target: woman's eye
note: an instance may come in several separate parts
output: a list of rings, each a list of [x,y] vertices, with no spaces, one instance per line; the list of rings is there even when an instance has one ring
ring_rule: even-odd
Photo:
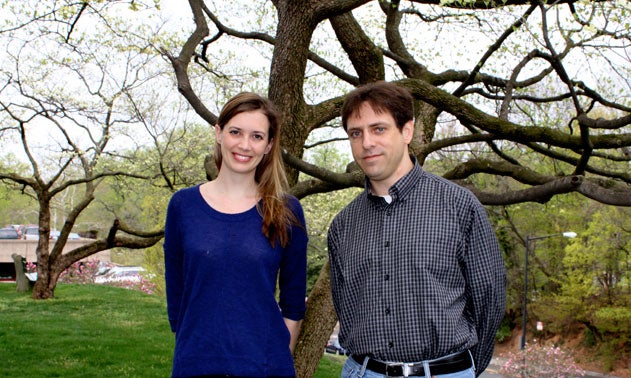
[[[228,132],[232,135],[237,135],[240,133],[236,130],[231,130]]]

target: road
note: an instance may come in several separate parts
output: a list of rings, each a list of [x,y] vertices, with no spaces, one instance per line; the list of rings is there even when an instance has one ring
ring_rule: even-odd
[[[504,361],[500,361],[496,358],[493,358],[490,365],[487,368],[480,376],[482,378],[504,378],[499,372],[501,366],[500,364]]]

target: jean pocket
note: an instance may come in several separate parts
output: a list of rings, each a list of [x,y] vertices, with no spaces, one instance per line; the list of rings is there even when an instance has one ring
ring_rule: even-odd
[[[358,365],[355,361],[350,358],[349,358],[344,365],[341,374],[341,378],[361,378],[359,374],[360,372],[361,366]]]

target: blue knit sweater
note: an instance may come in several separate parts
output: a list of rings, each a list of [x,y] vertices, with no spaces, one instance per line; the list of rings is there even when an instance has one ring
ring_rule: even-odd
[[[276,241],[274,249],[261,232],[262,219],[256,207],[240,214],[223,214],[212,209],[201,196],[199,185],[178,191],[172,196],[167,212],[164,243],[167,304],[169,321],[176,338],[172,377],[184,377],[204,375],[225,375],[247,377],[290,377],[295,375],[293,361],[289,348],[290,336],[283,319],[302,320],[305,314],[307,237],[303,211],[297,199],[290,196],[290,207],[302,225],[290,227],[291,242],[283,249]],[[277,278],[279,286],[279,301],[275,298]]]

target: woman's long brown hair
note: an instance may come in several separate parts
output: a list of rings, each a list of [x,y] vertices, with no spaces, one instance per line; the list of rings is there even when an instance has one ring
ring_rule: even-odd
[[[255,180],[258,185],[258,189],[262,204],[257,206],[263,218],[262,231],[273,247],[277,239],[284,248],[290,240],[288,225],[299,223],[293,213],[289,208],[287,193],[288,183],[285,173],[280,150],[280,117],[273,103],[268,99],[257,94],[249,92],[243,92],[233,97],[226,103],[221,111],[217,123],[221,131],[229,121],[238,114],[251,111],[261,111],[267,118],[269,123],[268,142],[272,141],[272,146],[269,152],[265,154],[255,171]],[[215,147],[214,160],[220,171],[222,163],[221,146],[217,143]]]

